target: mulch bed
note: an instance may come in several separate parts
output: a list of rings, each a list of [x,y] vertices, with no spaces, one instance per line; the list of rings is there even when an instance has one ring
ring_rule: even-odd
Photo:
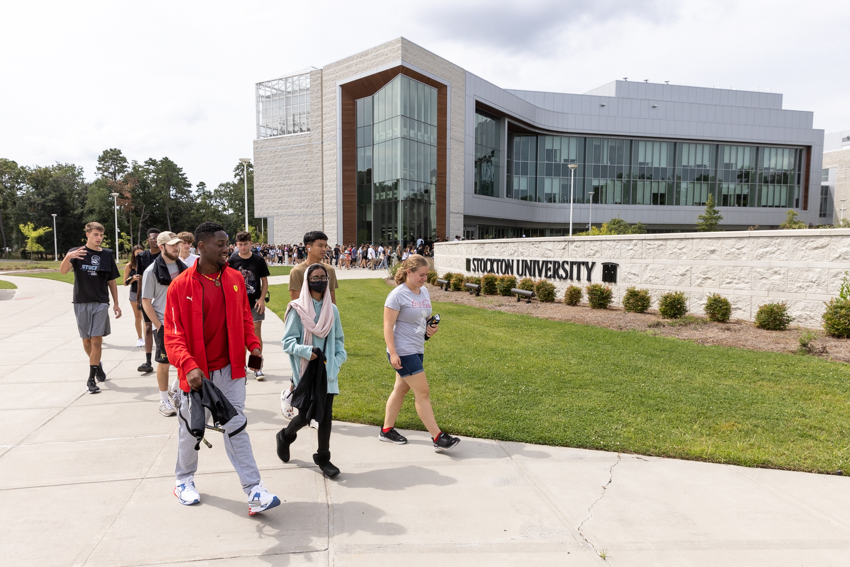
[[[850,363],[850,339],[838,339],[827,336],[823,330],[792,327],[785,331],[768,331],[757,328],[749,321],[735,320],[725,323],[710,322],[703,317],[691,317],[686,320],[674,321],[662,319],[654,310],[641,314],[624,312],[621,308],[611,308],[604,310],[590,309],[586,303],[573,307],[561,303],[517,302],[515,297],[491,296],[475,296],[463,291],[447,292],[434,285],[426,284],[433,301],[449,302],[511,313],[525,314],[541,318],[627,331],[639,331],[654,335],[687,340],[704,345],[716,345],[762,351],[789,353],[796,353],[800,347],[799,338],[805,333],[813,333],[818,336],[811,342],[812,355],[829,360]],[[388,279],[387,283],[394,286],[392,280]]]

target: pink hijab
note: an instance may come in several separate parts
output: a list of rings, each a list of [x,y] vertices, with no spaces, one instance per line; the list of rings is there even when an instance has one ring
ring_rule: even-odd
[[[323,306],[318,321],[316,321],[316,313],[309,287],[309,274],[313,266],[319,266],[327,275],[327,270],[320,264],[312,264],[305,272],[301,291],[298,299],[289,302],[284,315],[284,322],[289,314],[290,310],[295,310],[300,317],[304,329],[303,344],[307,346],[312,346],[314,334],[325,339],[334,325],[334,317],[329,285],[325,289],[322,300]],[[305,371],[309,363],[309,359],[301,358],[301,375]]]

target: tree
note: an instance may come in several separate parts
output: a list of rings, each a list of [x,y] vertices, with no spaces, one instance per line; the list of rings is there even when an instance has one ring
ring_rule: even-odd
[[[31,222],[25,225],[23,224],[19,225],[19,228],[26,239],[26,250],[31,254],[37,252],[44,252],[45,250],[43,246],[38,243],[38,238],[47,233],[52,231],[52,229],[48,227],[42,227],[36,230]]]
[[[2,240],[3,257],[7,258],[11,242],[7,238],[5,229],[6,223],[14,227],[14,211],[17,199],[18,193],[22,190],[26,176],[26,170],[18,166],[16,162],[6,159],[0,158],[0,233]]]
[[[56,213],[56,237],[58,250],[66,250],[72,247],[79,246],[83,233],[85,206],[87,200],[88,184],[84,181],[82,168],[74,165],[58,163],[50,166],[38,166],[26,169],[25,183],[18,196],[15,212],[16,224],[32,223],[36,226],[50,226],[54,223],[51,214]]]
[[[699,221],[696,226],[698,231],[707,232],[717,231],[719,223],[723,218],[723,217],[716,208],[713,194],[710,193],[706,202],[705,210],[704,214],[698,216]]]
[[[644,225],[639,222],[634,225],[630,225],[625,221],[618,217],[616,217],[603,224],[599,227],[593,226],[590,231],[583,232],[575,234],[575,236],[592,236],[613,235],[642,234],[646,233],[646,229]]]
[[[808,227],[805,222],[799,221],[797,213],[793,210],[789,209],[786,213],[786,219],[780,226],[781,229],[804,229]]]
[[[101,177],[115,182],[124,176],[129,170],[127,159],[118,148],[104,150],[97,160],[96,173]]]

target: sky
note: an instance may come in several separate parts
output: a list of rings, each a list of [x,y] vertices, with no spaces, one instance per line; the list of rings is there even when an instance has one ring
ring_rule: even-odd
[[[782,92],[786,109],[814,111],[814,127],[831,132],[850,129],[850,33],[850,3],[845,0],[696,1],[646,0],[440,0],[313,2],[249,0],[238,2],[183,0],[134,2],[21,0],[4,4],[0,56],[0,156],[27,166],[73,163],[83,167],[88,180],[94,179],[97,156],[106,148],[120,148],[129,160],[169,157],[182,167],[193,184],[203,181],[211,186],[230,180],[240,157],[251,157],[255,131],[254,84],[311,66],[319,67],[402,36],[502,88],[582,93],[616,79],[668,81],[672,84]]]

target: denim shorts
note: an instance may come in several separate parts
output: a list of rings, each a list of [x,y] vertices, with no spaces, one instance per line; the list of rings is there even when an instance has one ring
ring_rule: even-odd
[[[424,372],[424,354],[412,354],[414,355],[399,356],[402,367],[401,369],[397,369],[393,368],[402,378],[414,375],[419,373]],[[387,353],[388,361],[389,359],[392,367],[392,365],[389,353]]]

